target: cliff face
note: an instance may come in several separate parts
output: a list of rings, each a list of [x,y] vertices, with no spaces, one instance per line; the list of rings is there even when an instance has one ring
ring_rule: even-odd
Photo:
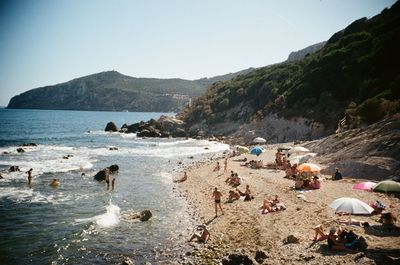
[[[305,48],[298,51],[292,52],[289,55],[287,61],[295,61],[304,59],[305,57],[322,49],[326,42],[325,41],[323,42],[317,43],[313,45],[311,45]]]
[[[274,142],[296,138],[296,140],[310,140],[335,132],[341,119],[341,128],[356,128],[371,124],[400,112],[400,38],[400,3],[396,2],[390,9],[385,9],[378,15],[370,19],[363,18],[354,22],[343,30],[333,35],[320,50],[300,60],[260,68],[227,81],[216,82],[209,87],[205,94],[194,100],[191,106],[183,109],[177,116],[184,121],[190,130],[202,130],[211,134],[220,134],[233,136],[237,139],[246,139],[246,131],[239,128],[265,128],[257,134]]]

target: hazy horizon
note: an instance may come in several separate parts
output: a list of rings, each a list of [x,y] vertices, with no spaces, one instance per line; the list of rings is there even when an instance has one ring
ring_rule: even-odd
[[[21,0],[19,1],[1,1],[0,9],[0,106],[6,106],[12,97],[34,88],[66,82],[73,79],[100,72],[114,70],[133,77],[197,79],[222,75],[246,69],[250,67],[260,67],[284,61],[290,53],[327,39],[336,32],[344,28],[353,21],[362,17],[372,17],[393,4],[393,0],[378,1],[370,0],[332,1],[325,0],[299,1],[255,1],[249,2],[213,1],[189,2],[181,0],[175,1],[109,1],[99,0],[77,1]]]

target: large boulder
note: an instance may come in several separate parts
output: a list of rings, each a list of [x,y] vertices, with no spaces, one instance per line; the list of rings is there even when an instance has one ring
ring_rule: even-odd
[[[114,132],[120,131],[119,130],[115,123],[114,122],[111,122],[107,123],[107,124],[105,128],[105,131],[109,131]]]
[[[17,148],[17,152],[19,153],[23,153],[26,151],[22,148]]]
[[[135,133],[139,131],[139,127],[140,123],[135,123],[130,125],[124,124],[121,128],[122,131],[123,129],[125,133]]]

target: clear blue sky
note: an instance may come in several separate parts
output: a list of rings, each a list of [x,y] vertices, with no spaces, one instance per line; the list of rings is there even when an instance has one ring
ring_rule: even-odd
[[[195,79],[229,73],[252,67],[258,67],[284,61],[290,52],[327,39],[334,33],[342,29],[357,18],[374,16],[384,8],[393,5],[394,0],[239,0],[157,0],[116,0],[112,1],[96,0],[1,0],[0,5],[0,105],[7,105],[11,97],[33,88],[64,82],[79,77],[107,70],[115,70],[127,75],[138,77],[146,77]]]

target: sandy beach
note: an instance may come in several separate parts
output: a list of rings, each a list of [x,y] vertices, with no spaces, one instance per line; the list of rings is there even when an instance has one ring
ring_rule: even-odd
[[[193,242],[187,243],[191,249],[181,257],[180,263],[195,264],[220,264],[222,260],[232,253],[239,259],[249,259],[255,264],[383,264],[400,261],[400,229],[384,229],[378,221],[380,215],[360,216],[352,216],[353,219],[368,221],[372,227],[364,229],[358,226],[341,225],[345,228],[365,237],[369,248],[364,252],[334,251],[328,250],[327,241],[313,242],[314,232],[312,228],[317,225],[324,223],[326,233],[331,226],[339,227],[338,220],[348,220],[349,216],[339,216],[328,205],[337,198],[344,197],[354,197],[368,203],[378,200],[385,204],[387,210],[393,212],[399,219],[400,200],[383,194],[352,189],[353,184],[363,181],[359,179],[350,179],[345,176],[343,180],[337,181],[327,180],[332,176],[322,175],[321,189],[309,191],[302,193],[293,190],[294,181],[284,178],[285,172],[281,170],[277,171],[270,169],[252,169],[239,165],[243,163],[233,161],[242,158],[261,160],[265,163],[273,162],[275,158],[276,145],[266,146],[266,151],[258,157],[249,154],[228,158],[228,170],[224,174],[224,157],[211,159],[188,166],[183,165],[183,169],[188,171],[188,179],[181,183],[176,183],[177,190],[182,196],[186,197],[189,205],[188,210],[198,224],[206,224],[211,235],[209,241],[205,244]],[[240,200],[225,204],[229,190],[233,188],[224,182],[231,170],[238,173],[242,180],[241,184],[238,188],[244,192],[247,183],[256,199],[247,202]],[[271,200],[275,194],[279,195],[280,201],[284,203],[287,209],[280,212],[261,214],[259,208],[262,204],[264,196],[268,195]],[[223,193],[222,206],[225,213],[215,218],[214,204],[212,193],[215,186]],[[286,238],[292,235],[299,239],[298,243],[284,243]],[[221,165],[221,170],[213,172],[217,160]],[[298,198],[298,194],[303,194],[304,198]]]

